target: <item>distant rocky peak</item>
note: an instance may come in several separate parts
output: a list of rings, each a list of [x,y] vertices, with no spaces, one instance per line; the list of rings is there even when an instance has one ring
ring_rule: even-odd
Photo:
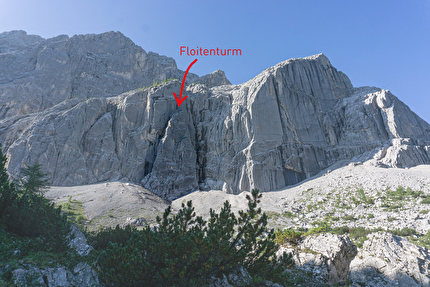
[[[231,85],[230,81],[227,78],[223,70],[217,70],[213,72],[201,77],[196,81],[209,87],[212,87],[224,85]]]
[[[326,65],[332,66],[329,60],[323,53],[318,53],[320,54],[317,54],[309,56],[302,58],[304,60],[316,60],[320,62],[321,64]]]
[[[109,31],[101,34],[95,34],[75,35],[69,39],[71,40],[69,41],[78,43],[86,48],[91,52],[99,54],[110,54],[115,55],[125,48],[135,48],[137,47],[132,40],[125,36],[120,32]]]
[[[35,35],[28,35],[25,31],[19,30],[15,30],[13,31],[0,33],[0,54],[7,53],[23,49],[27,46],[39,43],[45,39],[39,36]]]
[[[152,59],[156,60],[160,65],[166,68],[173,69],[177,69],[177,65],[175,60],[173,58],[162,55],[157,54],[159,53],[151,52],[151,51],[147,53],[149,58]]]
[[[316,101],[319,104],[314,107],[318,110],[325,111],[330,109],[341,99],[350,96],[353,92],[353,87],[348,77],[343,73],[332,66],[326,56],[322,54],[315,55],[303,58],[294,58],[279,63],[274,66],[267,69],[249,81],[243,84],[244,87],[249,89],[248,94],[254,97],[260,97],[262,101],[266,101],[262,95],[267,95],[269,98],[276,94],[278,99],[290,98],[286,105],[292,101],[303,102],[307,98],[311,99],[312,106]],[[251,102],[248,96],[247,102]]]
[[[168,79],[182,79],[185,72],[178,69],[175,60],[169,57],[146,51],[120,32],[109,32],[98,34],[75,35],[69,38],[66,34],[44,40],[41,36],[29,35],[24,31],[13,31],[0,34],[0,91],[0,120],[9,117],[43,111],[65,100],[76,98],[85,99],[97,97],[109,97],[116,96],[125,92],[153,85]],[[218,85],[230,84],[224,73],[217,72],[201,77],[190,72],[187,77],[187,84],[196,83],[201,83],[211,87]]]

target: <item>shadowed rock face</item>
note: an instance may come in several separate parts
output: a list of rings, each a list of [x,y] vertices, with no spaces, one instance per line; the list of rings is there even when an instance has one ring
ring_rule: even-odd
[[[262,191],[275,190],[298,182],[321,171],[337,161],[345,159],[383,166],[404,167],[429,163],[430,126],[388,91],[375,88],[353,88],[347,76],[335,69],[322,53],[311,57],[288,60],[266,70],[251,80],[241,85],[208,86],[201,84],[192,84],[186,88],[187,100],[178,108],[172,92],[179,93],[181,81],[173,81],[151,88],[131,91],[115,97],[101,97],[88,100],[70,99],[36,114],[9,117],[0,122],[0,141],[9,158],[8,171],[15,176],[23,164],[31,164],[38,161],[49,174],[53,185],[77,185],[122,179],[140,183],[156,194],[171,200],[196,190],[220,189],[232,193],[258,188]],[[217,71],[200,79],[203,84],[218,85],[225,74]],[[96,39],[104,34],[77,37]],[[97,43],[93,43],[93,49],[97,50]]]
[[[69,38],[66,34],[48,39],[33,35],[28,35],[22,31],[0,33],[0,119],[21,114],[33,113],[41,111],[65,100],[75,98],[83,99],[95,97],[103,97],[116,96],[124,92],[150,85],[171,78],[182,79],[184,72],[178,69],[174,59],[151,52],[147,53],[128,38],[119,32],[109,32],[101,34],[77,35]],[[224,84],[230,84],[222,71],[217,71],[201,79],[196,74],[189,74],[187,79],[191,82],[203,82],[209,86]]]

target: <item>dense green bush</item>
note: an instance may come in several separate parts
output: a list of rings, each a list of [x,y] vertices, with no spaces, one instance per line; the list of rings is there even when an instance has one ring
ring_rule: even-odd
[[[418,233],[415,229],[411,228],[407,228],[407,227],[400,229],[390,230],[388,231],[395,235],[400,236],[407,237],[405,236],[417,235]]]
[[[196,217],[191,201],[184,204],[177,214],[171,216],[171,207],[167,208],[162,218],[156,218],[159,226],[151,228],[147,226],[142,230],[131,229],[120,231],[119,227],[102,232],[89,240],[94,243],[99,256],[97,262],[100,273],[100,279],[108,286],[203,286],[211,276],[219,276],[230,272],[239,265],[243,266],[254,276],[280,282],[286,279],[283,267],[292,265],[291,257],[284,254],[283,261],[276,259],[277,245],[274,241],[275,236],[273,230],[267,230],[267,216],[261,213],[261,208],[256,208],[261,196],[257,190],[252,190],[252,198],[248,196],[248,210],[239,212],[237,219],[231,209],[231,205],[226,201],[219,214],[211,210],[210,217],[207,222],[200,217]],[[112,236],[112,242],[106,244],[109,232]]]
[[[69,241],[67,237],[70,231],[71,226],[66,217],[61,215],[61,208],[56,208],[46,199],[39,195],[29,194],[20,194],[5,211],[4,221],[8,230],[9,231],[21,236],[36,238],[37,237],[43,239],[44,250],[57,251],[64,251],[68,249],[67,243]]]
[[[121,246],[125,246],[130,239],[132,235],[136,228],[132,227],[128,225],[122,228],[118,225],[114,228],[110,228],[110,227],[100,231],[88,232],[84,232],[86,236],[88,244],[92,246],[97,250],[103,250],[107,248],[110,243],[115,243]]]
[[[275,233],[275,242],[282,245],[287,243],[291,244],[295,246],[299,244],[304,234],[304,232],[294,230],[292,227],[291,228],[282,230],[278,229]]]
[[[69,247],[71,225],[67,221],[67,217],[61,214],[61,209],[57,208],[41,195],[47,186],[47,182],[39,164],[28,166],[22,170],[23,177],[14,182],[10,181],[5,168],[6,158],[3,154],[0,147],[0,260],[0,266],[4,271],[0,279],[0,286],[12,286],[12,270],[21,267],[23,262],[41,267],[54,267],[58,264],[71,268],[83,259],[76,252]]]
[[[23,177],[16,181],[16,184],[10,181],[5,168],[6,158],[0,150],[0,219],[6,227],[7,231],[11,232],[17,235],[33,238],[38,238],[38,241],[32,241],[32,246],[38,250],[59,252],[68,250],[69,235],[71,226],[67,220],[66,216],[61,215],[61,209],[57,208],[41,195],[48,184],[46,176],[40,169],[41,166],[37,163],[31,166],[27,166],[21,170]]]

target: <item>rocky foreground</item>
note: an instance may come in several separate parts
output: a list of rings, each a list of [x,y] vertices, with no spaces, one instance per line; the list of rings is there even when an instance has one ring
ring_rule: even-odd
[[[336,167],[293,187],[273,192],[264,192],[261,204],[263,209],[269,216],[269,226],[281,229],[294,228],[295,231],[332,227],[326,231],[322,230],[310,235],[301,235],[300,240],[283,244],[280,249],[293,254],[298,269],[290,271],[297,278],[298,286],[322,286],[340,283],[352,286],[430,286],[430,275],[429,271],[430,257],[428,247],[430,242],[427,233],[430,228],[430,202],[425,201],[430,192],[430,166],[423,165],[407,169],[377,168],[365,163],[357,163]],[[82,204],[87,226],[99,224],[109,226],[131,224],[137,227],[154,223],[155,216],[160,214],[169,204],[141,187],[128,183],[112,182],[92,186],[70,187],[54,187],[45,195],[59,204],[66,202],[69,196]],[[234,210],[246,209],[245,193],[234,195],[215,190],[209,192],[201,191],[192,193],[171,203],[176,211],[182,203],[192,199],[197,215],[208,216],[210,208],[219,209],[225,200],[230,200]],[[250,280],[243,269],[236,274],[231,274],[215,282],[215,286],[228,286],[232,282],[240,282]],[[409,233],[395,235],[390,232],[409,229]],[[344,226],[349,227],[341,234],[332,232]],[[364,233],[360,234],[350,233],[354,229]]]

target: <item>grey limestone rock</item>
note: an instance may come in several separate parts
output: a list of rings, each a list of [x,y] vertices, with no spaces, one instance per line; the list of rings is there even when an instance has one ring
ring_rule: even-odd
[[[330,284],[343,283],[349,280],[350,263],[357,254],[357,248],[346,235],[322,234],[318,235],[312,235],[307,237],[295,247],[291,246],[284,246],[280,248],[277,254],[279,257],[284,252],[291,253],[298,267],[312,272],[314,276],[323,282],[326,282]]]
[[[81,287],[90,286],[103,286],[99,284],[97,272],[90,267],[87,263],[79,263],[73,268],[73,272],[62,267],[52,268],[45,268],[43,269],[36,267],[19,268],[12,271],[12,281],[18,286],[83,286]]]
[[[42,37],[35,35],[29,35],[24,31],[12,31],[10,32],[5,32],[0,34],[0,54],[8,53],[10,52],[19,51],[23,49],[27,46],[41,42],[43,39]]]
[[[351,280],[359,284],[365,284],[365,286],[430,286],[430,273],[428,267],[430,263],[430,255],[428,249],[416,245],[410,242],[406,239],[386,232],[379,232],[370,235],[368,240],[364,242],[363,248],[358,253],[356,257],[351,263]]]
[[[124,92],[150,85],[171,78],[182,79],[184,72],[178,69],[174,59],[151,52],[146,53],[143,49],[119,32],[110,32],[99,34],[76,35],[69,38],[66,34],[48,39],[33,35],[28,35],[23,30],[0,33],[0,119],[13,116],[42,111],[65,100],[76,98],[81,99],[116,96]],[[187,80],[194,82],[203,82],[209,86],[219,84],[229,83],[223,72],[217,71],[201,79],[195,74],[189,73]]]
[[[70,246],[75,249],[80,256],[85,256],[89,254],[93,249],[93,247],[87,244],[87,240],[84,235],[78,228],[73,225],[72,224],[72,229],[71,234],[75,237],[70,241]]]
[[[251,276],[248,272],[243,266],[239,266],[228,275],[223,274],[221,278],[211,277],[208,284],[205,286],[210,287],[222,287],[245,286],[249,286],[253,285]],[[263,287],[265,286],[270,287],[282,287],[283,285],[266,280],[257,285]]]
[[[213,87],[223,85],[231,85],[230,81],[226,78],[225,73],[221,70],[217,70],[215,71],[200,78],[201,79],[197,79],[197,82],[207,86],[208,87]]]
[[[191,84],[185,87],[184,92],[188,97],[179,108],[172,93],[180,94],[181,80],[174,80],[151,88],[133,90],[114,97],[107,97],[120,91],[100,83],[106,93],[99,93],[100,97],[87,100],[58,98],[58,104],[36,113],[5,118],[0,123],[0,141],[8,158],[8,172],[16,176],[23,165],[38,161],[49,175],[52,184],[65,186],[86,184],[114,180],[125,180],[141,184],[159,196],[172,200],[198,189],[207,190],[216,189],[231,193],[238,193],[256,188],[262,191],[276,190],[299,182],[322,171],[340,160],[349,160],[377,166],[404,167],[430,163],[430,126],[388,91],[376,88],[353,88],[347,76],[334,68],[323,54],[284,61],[266,70],[242,85],[229,85],[221,70],[201,78],[190,75]],[[109,66],[127,65],[132,71],[136,65],[148,65],[148,77],[130,78],[141,86],[150,78],[169,77],[166,73],[176,69],[172,59],[145,52],[121,34],[111,32],[100,35],[88,35],[46,40],[34,40],[65,45],[76,55],[88,51],[80,61],[66,60],[71,65],[85,65],[79,68],[80,73],[89,73],[94,65],[81,64],[95,57]],[[86,86],[99,87],[82,75],[75,90]],[[132,59],[120,64],[112,54],[118,51]],[[112,80],[113,70],[107,70],[99,77]],[[38,45],[25,46],[37,50]],[[120,84],[126,89],[133,85]],[[121,79],[128,79],[125,73]]]
[[[125,222],[124,225],[124,226],[128,225],[135,226],[144,226],[148,224],[147,220],[146,219],[142,217],[143,218],[134,218],[128,217]]]

